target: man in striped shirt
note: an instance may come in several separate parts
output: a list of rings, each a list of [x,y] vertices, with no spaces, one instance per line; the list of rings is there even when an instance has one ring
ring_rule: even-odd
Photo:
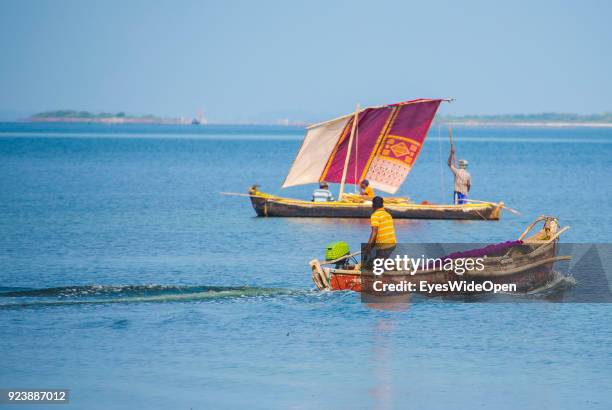
[[[451,143],[451,149],[448,161],[447,163],[454,175],[454,203],[461,205],[467,203],[468,193],[471,188],[471,176],[467,170],[468,162],[467,160],[459,160],[459,170],[455,165],[455,153],[453,145]]]
[[[395,230],[392,216],[384,209],[383,197],[377,196],[372,199],[373,211],[370,218],[371,224],[371,234],[366,249],[369,251],[372,247],[376,247],[376,254],[375,258],[387,258],[395,248],[396,244]]]
[[[325,182],[321,182],[319,188],[314,191],[312,197],[312,201],[315,202],[324,202],[333,201],[334,199],[332,194],[329,190],[329,185]]]

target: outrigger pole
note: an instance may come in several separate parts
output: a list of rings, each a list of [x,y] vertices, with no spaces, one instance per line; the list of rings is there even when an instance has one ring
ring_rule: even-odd
[[[352,144],[357,125],[358,119],[358,115],[360,110],[360,106],[361,105],[357,104],[354,116],[351,132],[349,139],[347,153],[345,159],[343,170],[338,199],[340,202],[344,193],[345,182],[346,178],[349,161],[350,156],[352,147]]]

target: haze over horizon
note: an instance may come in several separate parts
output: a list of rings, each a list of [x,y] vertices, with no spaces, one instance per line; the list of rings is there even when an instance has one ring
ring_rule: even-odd
[[[0,116],[26,116],[45,110],[69,109],[169,116],[194,116],[201,108],[208,119],[219,122],[268,122],[283,118],[308,121],[331,117],[350,112],[358,101],[363,106],[389,103],[416,98],[457,98],[456,103],[443,105],[441,115],[561,112],[586,114],[612,111],[612,104],[607,97],[612,91],[609,69],[612,65],[612,28],[608,23],[612,4],[590,1],[580,3],[544,1],[535,4],[525,1],[503,4],[474,1],[463,4],[445,1],[428,4],[393,1],[379,2],[240,2],[164,1],[151,4],[147,2],[11,1],[0,2],[0,45],[4,53],[0,63]]]

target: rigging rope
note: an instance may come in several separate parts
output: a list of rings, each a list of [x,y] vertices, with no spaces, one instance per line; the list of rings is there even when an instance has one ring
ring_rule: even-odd
[[[440,132],[441,125],[439,121],[438,124],[438,134],[439,156],[439,160],[440,180],[441,198],[441,202],[439,203],[444,203],[445,192],[444,181],[443,163],[442,152],[442,142]]]
[[[356,142],[355,147],[355,157],[354,178],[354,193],[357,194],[357,183],[358,185],[357,177],[358,157],[359,136],[359,129],[358,124],[359,120],[357,120],[357,125],[355,131]]]

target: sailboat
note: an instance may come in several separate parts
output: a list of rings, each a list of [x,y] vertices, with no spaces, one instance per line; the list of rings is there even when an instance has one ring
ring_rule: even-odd
[[[439,105],[445,99],[417,99],[388,105],[363,108],[357,107],[354,113],[309,126],[300,149],[281,188],[326,181],[341,184],[337,201],[318,202],[280,197],[262,192],[256,184],[247,192],[257,216],[276,217],[312,217],[367,218],[371,215],[371,201],[365,200],[359,196],[345,193],[346,184],[358,185],[365,178],[375,190],[395,194],[411,171],[417,159]],[[385,208],[394,218],[425,219],[499,220],[504,204],[484,201],[459,205],[447,204],[412,203],[406,198],[385,198]]]

